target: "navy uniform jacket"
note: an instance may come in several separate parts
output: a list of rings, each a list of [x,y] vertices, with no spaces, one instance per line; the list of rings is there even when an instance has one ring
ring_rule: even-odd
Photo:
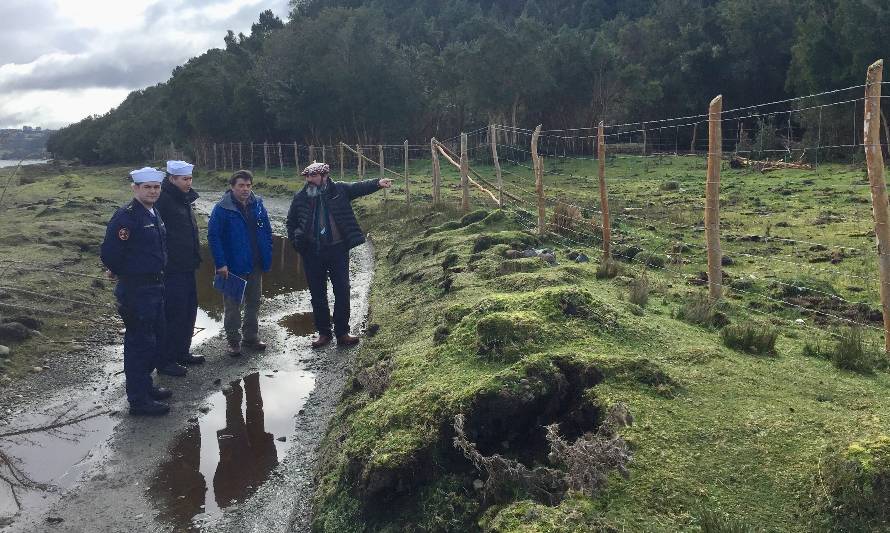
[[[166,231],[163,222],[155,209],[156,216],[152,217],[144,206],[135,199],[128,205],[117,210],[108,223],[104,240],[101,247],[101,260],[114,275],[121,276],[147,274],[160,274],[166,265],[167,260],[166,243]]]

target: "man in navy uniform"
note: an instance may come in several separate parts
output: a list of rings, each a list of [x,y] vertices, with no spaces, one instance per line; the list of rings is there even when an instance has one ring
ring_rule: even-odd
[[[157,366],[159,374],[182,376],[186,374],[185,365],[203,364],[205,357],[191,354],[190,350],[197,314],[197,293],[195,273],[201,262],[197,222],[192,205],[199,196],[192,188],[192,174],[194,166],[184,161],[167,161],[167,176],[161,184],[161,192],[155,207],[165,225],[167,253],[168,257],[164,273],[166,329],[166,341]]]
[[[163,347],[165,331],[163,271],[167,260],[164,223],[153,208],[160,194],[164,173],[153,168],[146,167],[130,173],[134,198],[128,205],[116,211],[107,225],[106,235],[101,247],[101,260],[109,270],[110,276],[117,279],[115,291],[120,315],[126,327],[124,342],[124,370],[130,415],[163,415],[169,411],[169,406],[159,401],[171,397],[171,390],[153,386],[151,372],[156,366],[160,351]]]
[[[358,338],[349,334],[350,304],[349,250],[365,242],[365,236],[357,222],[351,203],[354,199],[392,186],[392,179],[371,179],[350,183],[333,181],[329,177],[330,165],[314,162],[303,170],[306,182],[303,188],[294,195],[286,221],[289,239],[294,247],[301,255],[310,293],[314,319],[318,335],[312,343],[312,348],[320,348],[330,343],[334,335],[339,346],[352,346],[359,342]],[[333,332],[327,293],[327,282],[330,277],[334,297]]]

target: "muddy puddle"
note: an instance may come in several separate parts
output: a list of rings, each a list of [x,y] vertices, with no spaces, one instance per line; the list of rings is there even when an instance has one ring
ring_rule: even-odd
[[[206,242],[202,247],[201,253],[203,260],[197,275],[198,313],[193,344],[198,344],[217,335],[222,330],[223,310],[224,312],[222,295],[212,287],[215,270],[211,253]],[[307,289],[301,258],[286,238],[275,235],[273,239],[273,250],[271,271],[263,274],[263,297],[272,298],[280,295]],[[312,334],[311,331],[302,335]]]
[[[276,323],[283,328],[290,334],[296,336],[304,336],[314,334],[316,330],[312,312],[305,312],[288,315],[282,318]]]
[[[294,429],[294,420],[314,386],[314,377],[311,373],[298,371],[267,371],[253,373],[231,383],[207,399],[206,406],[210,410],[194,420],[173,439],[167,458],[160,466],[150,488],[153,500],[159,509],[161,519],[177,527],[196,525],[227,507],[247,498],[255,492],[284,457],[291,444],[290,438]]]
[[[46,496],[46,492],[67,489],[73,485],[101,453],[102,446],[120,420],[109,415],[106,407],[96,396],[73,404],[68,402],[55,404],[38,413],[23,413],[16,421],[15,430],[0,426],[0,434],[16,433],[0,438],[0,527],[10,520],[20,509],[37,507]]]

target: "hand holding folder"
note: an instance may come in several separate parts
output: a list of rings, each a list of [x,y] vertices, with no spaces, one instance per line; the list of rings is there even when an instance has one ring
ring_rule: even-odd
[[[229,272],[227,277],[224,277],[220,274],[216,274],[213,281],[213,287],[221,292],[227,298],[243,304],[243,301],[247,282],[248,281]]]

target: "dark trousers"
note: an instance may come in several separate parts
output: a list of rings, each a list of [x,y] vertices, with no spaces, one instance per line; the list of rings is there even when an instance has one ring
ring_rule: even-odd
[[[155,368],[165,340],[166,321],[164,315],[164,289],[161,283],[150,285],[131,284],[119,281],[115,289],[115,294],[118,304],[118,309],[126,328],[124,339],[124,372],[126,380],[126,394],[131,405],[149,402],[152,385],[151,371]]]
[[[164,290],[166,325],[166,341],[158,364],[159,368],[182,359],[189,355],[197,313],[197,295],[195,271],[165,273],[164,280]]]
[[[327,280],[330,278],[334,294],[334,335],[338,337],[349,333],[350,303],[349,253],[344,243],[323,247],[317,253],[314,248],[301,254],[311,297],[315,326],[320,335],[331,335],[331,321],[327,290]]]

